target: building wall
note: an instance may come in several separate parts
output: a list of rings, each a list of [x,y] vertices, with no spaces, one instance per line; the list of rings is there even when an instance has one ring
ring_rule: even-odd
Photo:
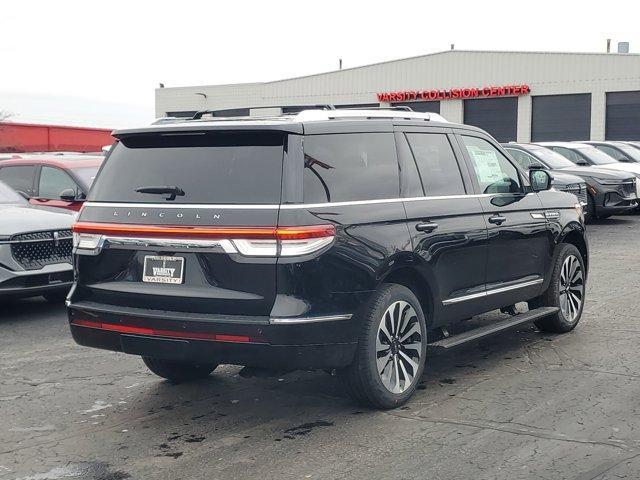
[[[24,124],[9,122],[0,122],[0,152],[35,152],[55,151],[100,152],[103,146],[111,144],[114,140],[109,129],[101,129],[74,127],[44,125]]]
[[[582,93],[592,93],[591,124],[591,139],[605,139],[605,92],[640,90],[640,55],[630,54],[447,51],[438,53],[303,77],[264,83],[167,88],[156,90],[156,116],[163,116],[169,111],[327,104],[353,104],[377,102],[376,92],[407,90],[442,89],[514,84],[529,84],[532,94],[518,98],[518,141],[529,141],[531,128],[531,96]],[[440,113],[451,122],[463,122],[463,104],[461,100],[443,100],[440,106]]]

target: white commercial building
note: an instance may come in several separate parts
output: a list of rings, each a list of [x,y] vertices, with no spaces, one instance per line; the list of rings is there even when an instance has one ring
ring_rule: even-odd
[[[450,121],[468,123],[485,129],[500,141],[591,140],[613,139],[640,140],[640,54],[479,51],[450,50],[442,52],[296,78],[260,83],[160,88],[156,90],[156,116],[192,116],[196,111],[211,110],[217,116],[235,116],[298,111],[307,107],[326,105],[357,107],[408,105],[414,110],[438,112]]]

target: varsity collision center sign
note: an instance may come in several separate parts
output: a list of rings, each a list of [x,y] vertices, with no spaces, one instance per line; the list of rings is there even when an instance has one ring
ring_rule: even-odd
[[[378,102],[426,101],[431,101],[461,99],[486,98],[491,97],[514,96],[525,95],[530,93],[530,87],[524,83],[520,85],[490,86],[479,88],[454,88],[446,90],[423,90],[419,91],[413,90],[377,93]]]

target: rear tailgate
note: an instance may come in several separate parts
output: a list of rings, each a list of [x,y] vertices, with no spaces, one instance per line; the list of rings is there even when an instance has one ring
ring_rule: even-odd
[[[274,233],[278,223],[282,178],[282,165],[286,135],[282,132],[259,132],[202,131],[204,132],[144,133],[124,136],[114,147],[99,173],[76,225],[76,286],[70,300],[171,312],[265,316],[269,315],[276,296],[276,262]]]

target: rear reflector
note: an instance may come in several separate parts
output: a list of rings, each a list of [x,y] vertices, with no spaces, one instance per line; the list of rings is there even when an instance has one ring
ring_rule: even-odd
[[[97,254],[104,240],[110,237],[179,239],[208,240],[222,240],[231,241],[239,253],[246,256],[294,256],[312,253],[319,250],[332,243],[336,234],[334,225],[321,225],[286,227],[211,227],[189,226],[167,226],[81,222],[73,224],[74,244],[78,249],[92,251]]]
[[[247,336],[195,332],[177,331],[127,325],[106,323],[79,319],[75,319],[70,323],[75,326],[104,330],[127,334],[134,334],[150,336],[185,339],[240,343],[266,343],[258,339]]]

